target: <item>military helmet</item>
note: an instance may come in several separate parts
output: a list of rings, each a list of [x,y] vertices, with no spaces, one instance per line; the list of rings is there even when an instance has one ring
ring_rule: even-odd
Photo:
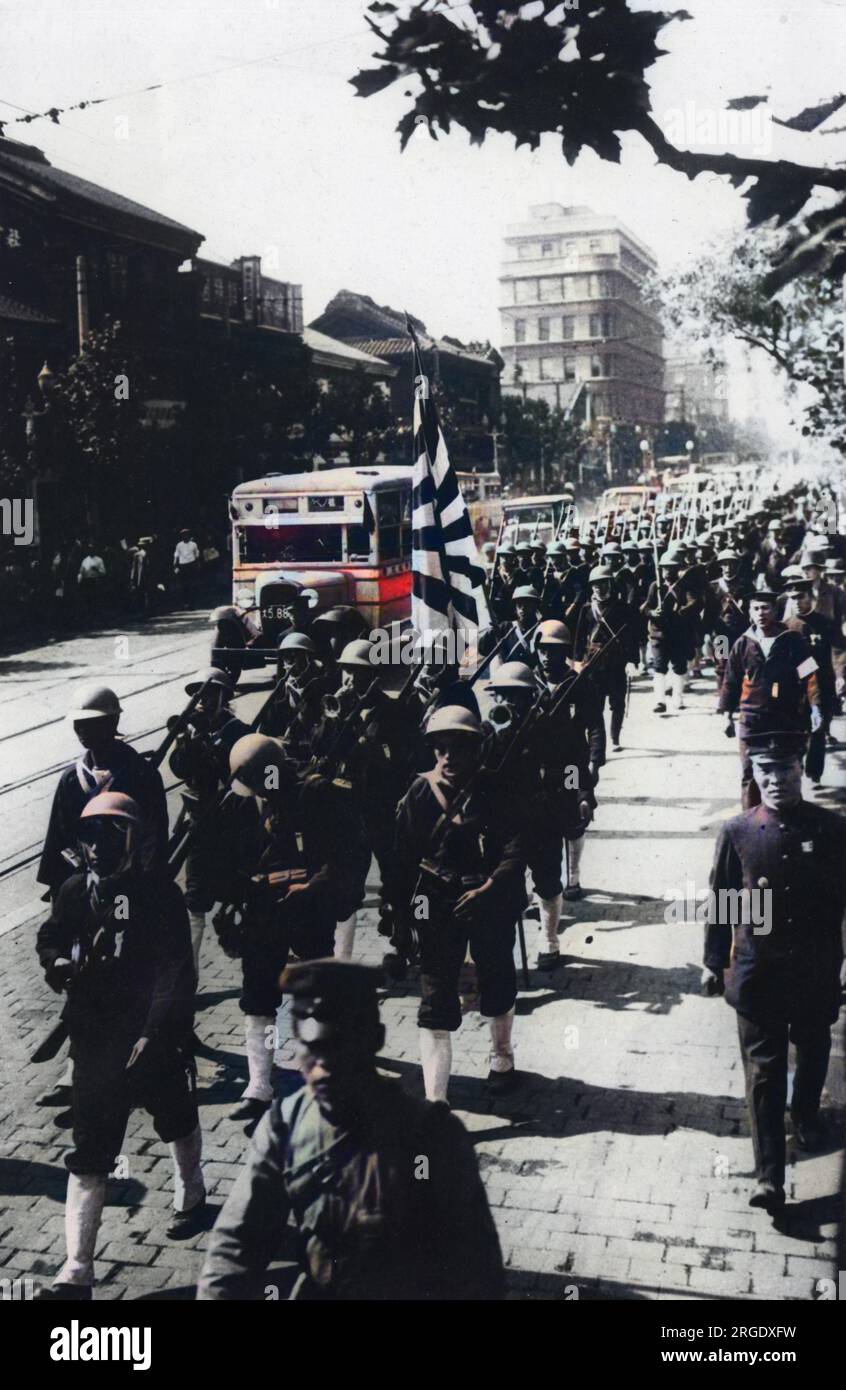
[[[673,566],[674,567],[680,567],[681,560],[677,551],[670,550],[666,550],[663,555],[659,558],[659,566],[662,568]]]
[[[540,596],[534,588],[530,585],[521,585],[514,589],[512,596],[512,602],[523,601],[532,602],[536,604],[540,604]]]
[[[498,547],[498,556],[508,555],[512,555],[516,554],[514,545],[510,541],[505,541]]]
[[[267,776],[272,772],[276,773],[278,778],[275,789],[282,785],[291,785],[295,776],[294,766],[286,756],[278,741],[260,733],[249,733],[237,741],[230,750],[229,763],[232,790],[238,795],[245,797],[263,793],[270,789]]]
[[[791,580],[805,580],[804,571],[801,565],[789,565],[782,570],[780,578],[784,582],[788,582]]]
[[[86,803],[80,815],[80,820],[91,819],[99,817],[121,819],[133,824],[139,824],[142,819],[142,813],[136,801],[125,793],[105,791],[97,794]]]
[[[313,640],[306,634],[298,632],[288,632],[279,642],[278,649],[280,653],[291,652],[303,652],[311,656],[316,656],[317,650]]]
[[[231,677],[219,668],[211,667],[199,671],[187,682],[184,688],[187,695],[192,696],[207,684],[222,687],[230,696],[233,692],[234,686]]]
[[[527,541],[523,541],[518,543],[515,547],[515,553],[519,555],[531,555],[534,549],[533,544]]]
[[[553,558],[562,556],[567,553],[567,547],[565,543],[559,540],[551,544],[547,551],[548,558]]]
[[[536,646],[546,645],[572,646],[572,638],[569,630],[564,623],[550,618],[539,624],[536,630],[534,641]]]
[[[119,715],[122,711],[117,695],[108,687],[90,683],[75,692],[73,705],[68,714],[68,718],[73,722]]]
[[[589,574],[589,583],[608,581],[613,579],[612,571],[606,565],[599,565],[592,568]]]
[[[424,731],[425,738],[429,738],[448,733],[458,733],[478,738],[482,735],[480,722],[477,716],[464,706],[446,705],[435,710],[429,719]]]
[[[492,673],[491,678],[486,686],[486,690],[513,689],[536,690],[537,688],[531,669],[524,663],[519,661],[504,662]]]
[[[734,550],[729,548],[720,551],[716,557],[718,562],[723,563],[740,562],[740,555]]]
[[[572,550],[581,550],[582,546],[582,543],[578,537],[571,537],[565,544],[565,549],[569,551]]]
[[[374,664],[373,659],[374,647],[367,639],[356,639],[347,643],[343,649],[338,660],[338,666],[350,669],[371,669]]]
[[[240,610],[233,605],[221,605],[212,610],[209,617],[209,624],[214,625],[227,620],[240,620],[242,615]]]
[[[617,555],[622,553],[622,547],[618,542],[614,541],[604,543],[600,549],[600,556],[613,555]]]

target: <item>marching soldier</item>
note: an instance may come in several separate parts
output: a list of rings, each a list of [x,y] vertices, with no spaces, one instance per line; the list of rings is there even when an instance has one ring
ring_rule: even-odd
[[[512,599],[512,609],[514,618],[504,644],[499,653],[500,657],[503,661],[521,661],[529,665],[534,665],[536,660],[532,643],[533,634],[539,620],[541,601],[539,592],[530,585],[520,585],[514,591]]]
[[[462,706],[446,706],[434,712],[425,730],[435,755],[435,768],[415,779],[397,810],[396,847],[390,896],[396,915],[404,918],[419,940],[421,1000],[418,1015],[422,1067],[427,1100],[445,1102],[451,1069],[451,1035],[461,1024],[459,977],[468,947],[478,973],[481,1012],[491,1023],[491,1053],[488,1083],[495,1094],[511,1088],[516,1080],[511,1034],[516,996],[514,953],[517,919],[525,905],[525,857],[519,833],[505,819],[502,802],[508,788],[494,786],[481,769],[482,733],[478,719]]]
[[[229,885],[227,900],[233,915],[220,932],[225,951],[241,954],[243,979],[240,1007],[244,1017],[249,1082],[232,1119],[253,1126],[270,1105],[275,1013],[281,1001],[278,981],[292,951],[302,960],[331,954],[336,920],[347,917],[359,905],[368,856],[341,798],[320,777],[308,777],[299,790],[295,766],[275,739],[250,733],[233,744],[229,760],[232,791],[245,801],[238,825],[230,836]]]
[[[318,659],[317,648],[313,639],[301,631],[289,630],[279,642],[279,667],[276,680],[283,679],[284,683],[274,699],[268,716],[262,719],[262,730],[271,736],[281,738],[289,756],[301,767],[311,754],[311,741],[322,714],[322,702],[330,684]]]
[[[159,1138],[170,1144],[174,1167],[174,1214],[167,1233],[172,1238],[185,1238],[202,1229],[205,1205],[194,1065],[190,1045],[194,985],[188,920],[180,892],[161,870],[145,869],[141,854],[142,816],[140,808],[128,795],[108,790],[93,797],[82,809],[78,830],[85,870],[66,879],[36,940],[39,960],[51,989],[67,995],[63,1016],[68,1028],[74,1065],[72,1089],[73,1148],[65,1159],[70,1172],[65,1209],[67,1258],[51,1287],[39,1291],[42,1299],[91,1299],[94,1276],[94,1258],[108,1175],[114,1170],[132,1107],[140,1104],[150,1112]]]
[[[513,593],[518,584],[517,573],[517,557],[513,543],[505,541],[499,546],[496,557],[496,563],[490,586],[489,606],[492,617],[498,624],[508,620]]]
[[[814,1152],[825,1142],[818,1114],[831,1046],[831,1027],[839,1012],[845,890],[846,830],[842,817],[801,799],[801,739],[780,734],[756,740],[751,756],[761,803],[725,823],[718,838],[711,880],[713,910],[706,930],[703,983],[706,994],[723,994],[736,1011],[758,1182],[749,1203],[775,1214],[784,1206],[785,1150],[784,1112],[787,1098],[788,1042],[795,1044],[797,1061],[790,1109],[798,1147]],[[763,896],[765,912],[748,912],[740,924],[727,922],[719,905],[740,893]],[[751,924],[763,918],[762,930]]]
[[[366,636],[369,630],[368,625],[362,614],[356,608],[345,605],[337,605],[318,614],[312,623],[310,635],[314,641],[330,688],[335,677],[340,678],[340,673],[337,669],[338,659],[348,643]]]
[[[577,662],[592,660],[591,680],[597,693],[603,718],[606,698],[611,712],[610,728],[613,751],[620,751],[620,739],[625,712],[628,682],[637,660],[637,637],[634,612],[619,596],[612,571],[601,564],[590,573],[591,597],[581,610],[575,632],[574,657]]]
[[[213,667],[197,674],[184,688],[189,697],[205,687],[188,725],[177,737],[170,755],[170,766],[173,773],[186,783],[182,793],[183,811],[174,833],[174,840],[184,830],[190,835],[186,861],[185,901],[188,909],[195,974],[199,979],[199,958],[207,914],[223,896],[225,888],[220,876],[222,840],[226,837],[226,813],[223,809],[215,815],[215,805],[228,778],[228,754],[232,739],[221,736],[228,727],[245,734],[248,727],[234,718],[230,706],[234,686],[227,673]]]
[[[667,713],[666,682],[668,672],[672,671],[672,694],[676,710],[682,710],[688,662],[693,653],[692,624],[697,601],[683,590],[681,584],[681,563],[677,553],[667,550],[659,561],[659,576],[652,582],[641,610],[648,619],[648,633],[653,665],[654,713]]]
[[[785,617],[785,625],[789,631],[798,632],[807,642],[811,653],[818,666],[819,703],[823,718],[822,724],[809,735],[804,771],[815,785],[819,785],[825,765],[826,738],[837,703],[833,657],[834,621],[817,612],[813,606],[810,580],[791,578],[787,590],[788,603],[794,615]]]
[[[759,792],[751,761],[750,738],[783,730],[804,736],[809,728],[814,732],[823,727],[817,664],[804,637],[787,629],[779,620],[775,593],[756,589],[749,598],[750,627],[732,646],[719,698],[719,711],[730,716],[738,714],[737,735],[742,774],[742,803],[745,810],[759,804]]]
[[[385,1043],[376,994],[379,972],[350,962],[320,960],[287,968],[282,987],[291,996],[298,1065],[307,1084],[284,1102],[277,1102],[258,1128],[245,1165],[216,1222],[198,1286],[199,1301],[263,1299],[266,1295],[268,1266],[278,1254],[290,1215],[294,1216],[300,1253],[300,1273],[290,1299],[331,1300],[497,1300],[505,1294],[502,1256],[472,1146],[463,1127],[444,1105],[433,1106],[405,1094],[397,1083],[378,1074],[374,1060]]]
[[[735,550],[726,549],[719,552],[717,559],[721,572],[720,577],[711,583],[715,604],[712,632],[717,690],[721,689],[731,648],[748,626],[748,616],[744,587],[739,574],[740,556]]]
[[[555,734],[551,737],[539,733],[538,761],[544,794],[538,801],[539,820],[546,831],[538,842],[537,873],[533,875],[548,945],[545,955],[554,959],[538,961],[540,968],[554,969],[562,898],[572,902],[581,898],[580,868],[585,835],[596,804],[594,792],[605,757],[605,729],[601,703],[588,677],[582,679],[571,664],[572,638],[565,624],[545,620],[536,633],[538,660],[536,680],[548,703],[556,705]],[[561,884],[562,858],[566,860],[567,886]],[[569,686],[573,686],[573,700],[560,699]],[[578,679],[578,697],[574,691]]]
[[[79,817],[86,802],[100,791],[120,791],[132,797],[139,805],[143,818],[141,853],[145,866],[151,867],[166,855],[168,832],[167,806],[161,776],[148,760],[118,735],[121,706],[115,693],[107,687],[88,685],[78,691],[68,716],[84,752],[61,776],[54,795],[46,837],[37,873],[37,881],[46,885],[54,896],[74,869],[62,851],[74,850]]]

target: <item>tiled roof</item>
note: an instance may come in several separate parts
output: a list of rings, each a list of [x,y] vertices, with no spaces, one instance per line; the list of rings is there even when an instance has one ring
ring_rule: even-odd
[[[372,352],[334,338],[307,326],[303,331],[303,338],[307,346],[315,352],[334,356],[365,367],[375,367],[391,370],[389,364]]]
[[[24,304],[0,292],[0,320],[12,320],[20,322],[38,323],[48,325],[58,322],[40,310]]]
[[[111,189],[107,189],[67,171],[56,168],[41,159],[23,157],[12,153],[4,146],[6,142],[0,141],[0,170],[6,165],[25,174],[34,182],[63,191],[110,210],[132,216],[143,220],[202,240],[201,234],[156,211],[127,198]]]
[[[412,349],[412,341],[410,336],[380,339],[355,338],[346,340],[353,346],[366,353],[383,357],[410,353]],[[487,355],[466,347],[460,347],[448,340],[431,338],[427,335],[418,333],[418,338],[424,351],[435,347],[439,352],[454,356],[473,359],[482,362],[487,360]]]

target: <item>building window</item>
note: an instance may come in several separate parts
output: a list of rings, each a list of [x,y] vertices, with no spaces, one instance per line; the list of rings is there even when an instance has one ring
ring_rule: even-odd
[[[560,358],[541,357],[539,363],[539,381],[555,381],[561,379],[562,371],[562,363]]]
[[[542,257],[547,257],[555,255],[555,243],[552,241],[546,240],[540,242],[540,252]]]
[[[601,239],[590,239],[589,248],[591,252],[601,252],[603,244]]]
[[[591,315],[589,319],[589,336],[593,338],[601,335],[600,315]]]
[[[602,315],[602,333],[604,337],[611,337],[616,336],[617,328],[617,322],[615,313],[607,313]]]
[[[515,282],[516,300],[518,304],[537,302],[538,296],[538,283],[537,279],[520,279]]]
[[[563,378],[564,382],[569,383],[575,382],[577,378],[576,373],[576,364],[574,358],[565,358],[563,365]]]
[[[601,358],[595,355],[591,357],[591,378],[600,378],[603,374],[603,364]]]
[[[603,358],[604,370],[605,377],[612,377],[616,375],[617,359],[615,354],[608,354]]]
[[[524,343],[526,340],[526,319],[514,319],[514,339],[515,343]]]
[[[562,339],[571,341],[574,337],[575,318],[566,316],[562,318]]]
[[[545,302],[557,302],[562,298],[561,289],[561,276],[542,278],[539,283],[540,289],[540,299]]]
[[[547,342],[550,338],[550,318],[542,317],[537,320],[538,338],[538,342]]]

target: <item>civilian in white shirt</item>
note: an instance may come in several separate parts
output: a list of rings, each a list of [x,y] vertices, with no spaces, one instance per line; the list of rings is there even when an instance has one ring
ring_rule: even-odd
[[[200,565],[200,550],[189,529],[185,528],[180,532],[180,538],[175,548],[174,555],[174,572],[182,588],[184,604],[186,608],[190,607],[195,578],[199,571]]]

